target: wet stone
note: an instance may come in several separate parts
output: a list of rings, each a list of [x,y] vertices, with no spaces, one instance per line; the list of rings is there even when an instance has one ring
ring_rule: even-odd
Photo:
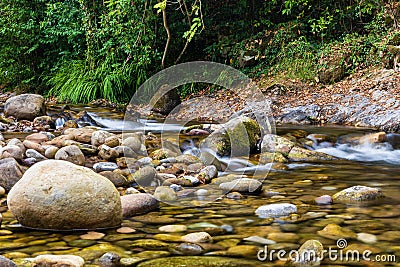
[[[357,202],[362,201],[373,200],[378,199],[384,197],[384,196],[380,189],[364,186],[357,185],[359,186],[354,186],[343,190],[337,193],[332,196],[333,201],[344,202]]]
[[[318,234],[326,238],[336,240],[342,238],[356,238],[357,236],[354,232],[349,229],[345,228],[335,224],[328,224],[323,230],[319,231],[318,230]]]
[[[17,265],[12,261],[11,260],[6,258],[7,257],[0,256],[0,266],[5,267],[17,267]]]
[[[262,183],[259,181],[255,179],[245,178],[239,178],[241,179],[234,180],[230,182],[220,183],[219,187],[221,190],[230,192],[231,191],[243,193],[254,193],[252,194],[260,193],[262,188]]]
[[[165,267],[188,266],[216,267],[223,267],[227,266],[232,267],[253,267],[260,266],[260,262],[253,260],[247,260],[235,258],[220,257],[212,256],[182,256],[180,257],[178,256],[176,257],[160,258],[144,262],[139,264],[138,267]]]
[[[291,204],[287,203],[282,203],[278,204],[271,204],[258,207],[256,211],[255,212],[259,217],[264,218],[270,218],[270,217],[274,218],[286,216],[297,212],[297,208],[296,205]]]
[[[120,257],[118,254],[114,253],[105,253],[100,257],[99,262],[100,267],[119,267]]]
[[[187,229],[188,228],[184,225],[167,225],[159,227],[159,230],[162,232],[174,233],[175,232],[185,232]]]
[[[106,171],[112,171],[116,169],[118,169],[118,165],[116,163],[110,162],[99,162],[93,165],[93,169],[97,172]]]
[[[212,242],[213,239],[212,238],[207,232],[194,232],[196,233],[191,233],[184,236],[183,235],[181,239],[183,242],[194,243],[203,243]]]
[[[174,254],[183,255],[187,255],[191,256],[200,255],[204,253],[204,249],[200,245],[191,243],[182,243],[178,245],[177,245],[170,249],[170,251]]]

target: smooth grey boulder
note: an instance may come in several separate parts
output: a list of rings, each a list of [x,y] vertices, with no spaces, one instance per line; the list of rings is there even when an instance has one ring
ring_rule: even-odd
[[[5,103],[4,110],[5,116],[12,116],[19,120],[23,119],[28,120],[33,120],[39,116],[45,115],[45,101],[43,97],[39,95],[35,94],[22,94],[9,98]]]
[[[113,184],[106,178],[85,167],[79,166],[66,161],[54,160],[45,160],[34,165],[26,171],[24,175],[10,191],[7,198],[8,207],[15,217],[23,226],[32,228],[60,230],[108,228],[120,226],[122,219],[122,211],[120,197],[119,193]]]

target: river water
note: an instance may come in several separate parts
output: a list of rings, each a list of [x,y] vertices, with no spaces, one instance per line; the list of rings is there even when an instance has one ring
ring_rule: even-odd
[[[323,144],[314,148],[344,159],[335,161],[316,163],[301,162],[275,165],[264,178],[263,185],[267,189],[264,194],[237,199],[220,198],[202,207],[181,207],[162,204],[159,210],[147,214],[124,219],[123,226],[135,229],[134,233],[120,233],[115,229],[100,231],[104,236],[94,240],[88,240],[81,236],[88,232],[53,232],[33,230],[22,228],[7,209],[6,200],[2,198],[1,207],[3,222],[0,231],[0,246],[1,254],[14,260],[20,266],[31,266],[30,261],[23,260],[42,254],[70,254],[82,256],[86,261],[86,266],[99,266],[98,259],[106,252],[117,253],[122,259],[122,266],[283,266],[286,262],[277,258],[276,253],[267,259],[259,257],[272,250],[289,252],[298,248],[306,241],[312,239],[320,240],[325,249],[338,249],[337,253],[355,250],[360,252],[371,251],[371,255],[365,259],[337,259],[330,257],[325,257],[321,265],[354,266],[393,266],[400,261],[400,151],[386,144],[355,146],[345,143],[326,148]],[[316,205],[314,199],[319,196],[330,195],[354,185],[362,185],[380,188],[386,197],[380,201],[347,204]],[[259,206],[273,203],[292,203],[298,206],[298,214],[284,219],[271,219],[259,218],[254,212]],[[287,134],[300,129],[312,133],[322,133],[337,137],[350,134],[366,134],[373,130],[341,127],[303,127],[282,126],[277,129],[278,134]],[[202,248],[179,249],[179,236],[198,231],[207,231],[213,238],[213,243],[201,244]],[[120,131],[122,116],[98,112],[90,114],[99,122],[111,130]],[[348,234],[345,238],[346,246],[339,245],[337,238],[324,235],[319,232],[328,225],[337,225]],[[158,229],[162,226],[176,224],[188,226],[188,231],[167,234]],[[142,121],[149,129],[159,130],[162,124],[156,121]],[[181,128],[180,124],[170,124],[163,131],[173,131]],[[265,239],[274,240],[273,244],[264,245]],[[245,173],[251,176],[253,166]],[[263,238],[258,241],[255,236]]]

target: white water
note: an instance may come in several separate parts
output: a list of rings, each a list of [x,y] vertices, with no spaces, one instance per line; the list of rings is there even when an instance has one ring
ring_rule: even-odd
[[[180,132],[183,128],[183,126],[179,124],[167,124],[161,123],[155,120],[150,120],[140,119],[139,122],[127,121],[119,119],[107,118],[101,117],[94,113],[88,113],[94,120],[100,124],[105,126],[109,130],[133,131],[131,130],[140,131],[150,131],[155,133],[162,132],[171,132],[175,131]]]
[[[366,143],[364,144],[355,145],[345,144],[337,144],[333,147],[317,147],[316,151],[322,152],[336,157],[354,161],[373,162],[385,162],[391,164],[400,165],[400,150],[394,150],[389,143],[384,143],[374,144]]]

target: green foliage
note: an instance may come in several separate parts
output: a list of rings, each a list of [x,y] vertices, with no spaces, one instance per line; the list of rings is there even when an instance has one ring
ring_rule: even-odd
[[[86,102],[100,97],[115,101],[126,101],[144,81],[148,77],[158,71],[166,45],[167,37],[162,12],[166,17],[170,31],[168,52],[165,58],[168,66],[178,62],[197,60],[211,60],[231,65],[253,75],[268,74],[281,75],[306,81],[314,81],[321,71],[329,69],[331,64],[337,64],[347,74],[359,68],[376,64],[389,65],[384,59],[391,57],[386,48],[388,44],[398,45],[399,6],[398,1],[388,0],[339,1],[318,0],[279,0],[261,1],[239,0],[179,0],[175,1],[161,0],[49,0],[0,0],[0,88],[7,87],[13,90],[16,86],[28,89],[45,90],[65,101]],[[213,90],[209,85],[184,85],[179,90],[183,97],[206,88]],[[254,62],[243,64],[244,57],[250,57]]]

